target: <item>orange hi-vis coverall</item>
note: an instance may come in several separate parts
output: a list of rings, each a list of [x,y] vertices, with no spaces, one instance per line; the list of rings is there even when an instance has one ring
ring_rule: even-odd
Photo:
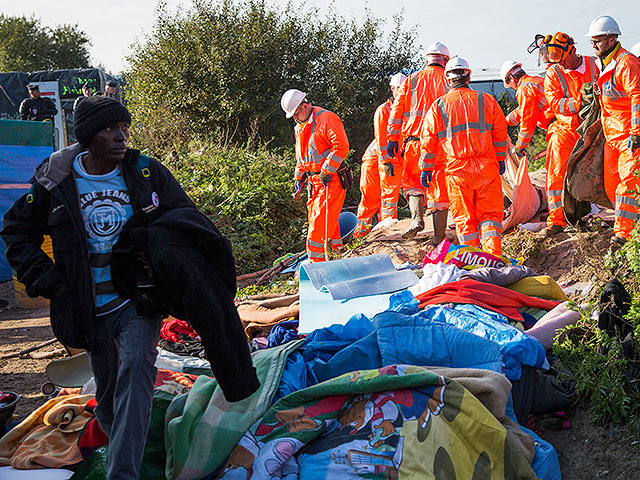
[[[445,156],[444,163],[451,211],[460,244],[477,247],[481,241],[483,249],[495,255],[501,255],[501,235],[504,203],[498,162],[507,159],[507,124],[502,110],[493,96],[466,88],[455,88],[436,101],[428,110],[425,121],[423,147],[426,153],[422,170],[430,171],[433,165],[428,163],[436,158],[439,143],[443,148]]]
[[[519,106],[511,112],[506,118],[507,124],[513,126],[520,124],[520,129],[515,147],[517,149],[525,149],[529,144],[537,126],[546,130],[550,121],[554,116],[547,102],[544,92],[544,80],[542,77],[525,75],[520,80],[516,92],[516,98]]]
[[[378,147],[378,154],[380,178],[381,200],[381,215],[380,220],[384,220],[390,218],[397,218],[397,206],[403,175],[403,159],[399,154],[392,158],[387,153],[389,118],[393,104],[393,99],[390,99],[378,107],[374,116],[374,137]],[[383,165],[390,162],[394,165],[394,177],[388,175],[384,172]]]
[[[358,223],[353,238],[363,237],[371,230],[373,214],[379,213],[379,221],[397,217],[397,205],[402,179],[402,157],[398,155],[392,159],[387,153],[387,129],[389,116],[393,102],[389,99],[378,107],[374,115],[374,138],[363,155],[360,176],[360,182],[361,200],[357,211]],[[392,163],[394,168],[394,177],[386,174],[383,167],[384,163]]]
[[[309,119],[303,124],[297,124],[294,130],[296,141],[296,164],[294,180],[301,181],[306,174],[308,178],[308,198],[307,202],[308,218],[307,252],[310,262],[325,261],[325,240],[330,248],[334,248],[343,246],[340,234],[338,220],[346,194],[336,173],[349,151],[348,139],[341,120],[335,113],[314,106]],[[322,172],[331,176],[331,180],[325,188],[318,174]]]
[[[360,173],[360,182],[361,200],[358,207],[357,214],[357,225],[353,237],[358,238],[365,236],[372,229],[372,219],[374,215],[380,211],[381,201],[381,176],[385,174],[379,172],[379,164],[377,144],[374,138],[370,143],[362,157],[362,163]]]
[[[440,210],[448,208],[449,204],[447,193],[445,178],[438,170],[433,171],[432,182],[426,192],[420,181],[421,138],[425,113],[434,102],[448,91],[448,87],[443,67],[436,65],[431,65],[418,72],[411,74],[404,82],[399,93],[396,97],[390,114],[388,130],[388,141],[400,141],[401,136],[404,143],[404,169],[402,183],[403,194],[407,198],[412,195],[426,195],[427,208],[431,210]]]
[[[635,222],[638,216],[638,197],[633,192],[639,189],[639,179],[633,172],[639,169],[640,150],[631,152],[628,145],[630,135],[640,135],[640,60],[629,52],[617,46],[605,61],[609,60],[597,82],[600,90],[601,114],[604,135],[606,139],[604,156],[605,166],[605,190],[609,199],[615,204],[615,214],[614,235],[629,239]]]
[[[582,121],[578,114],[580,110],[582,101],[580,91],[584,83],[592,82],[596,80],[599,71],[596,65],[594,57],[583,56],[580,66],[573,70],[567,70],[556,64],[552,65],[547,69],[544,84],[545,96],[549,105],[557,120],[549,125],[546,165],[547,173],[546,180],[547,200],[549,212],[547,223],[549,227],[555,225],[563,227],[567,225],[562,206],[561,198],[569,157],[579,137],[576,131]]]

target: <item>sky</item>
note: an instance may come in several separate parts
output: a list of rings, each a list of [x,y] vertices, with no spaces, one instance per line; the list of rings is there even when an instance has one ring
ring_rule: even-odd
[[[620,40],[626,49],[640,41],[640,1],[636,0],[535,0],[459,0],[455,1],[443,0],[335,0],[306,1],[306,6],[315,6],[325,13],[331,8],[346,17],[362,18],[367,7],[375,17],[389,20],[386,24],[390,29],[393,15],[404,9],[404,26],[418,29],[417,43],[424,47],[437,40],[448,46],[452,54],[466,58],[477,74],[483,69],[498,70],[503,61],[509,59],[521,61],[528,70],[537,70],[537,57],[526,52],[536,33],[547,34],[562,30],[575,38],[579,54],[593,54],[588,38],[584,36],[592,19],[603,14],[612,15],[618,22],[623,34]],[[90,50],[92,64],[104,66],[107,71],[116,74],[127,70],[125,56],[131,52],[131,44],[152,33],[156,15],[157,0],[30,0],[24,1],[0,0],[0,13],[7,15],[34,15],[40,18],[44,25],[74,24],[87,33],[92,43]],[[191,0],[165,0],[169,12],[186,11],[192,5]],[[287,6],[287,0],[267,0],[268,3]],[[299,9],[303,0],[293,0],[292,4]]]

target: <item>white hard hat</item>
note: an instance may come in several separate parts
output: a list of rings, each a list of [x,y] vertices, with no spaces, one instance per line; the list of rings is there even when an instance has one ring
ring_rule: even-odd
[[[406,79],[408,77],[401,72],[399,72],[392,76],[390,80],[389,85],[393,87],[398,87],[402,85]]]
[[[630,50],[630,52],[634,55],[640,58],[640,42],[637,42]]]
[[[297,108],[303,101],[306,97],[306,93],[296,89],[291,89],[286,91],[283,95],[281,99],[281,106],[286,114],[286,118],[291,118],[295,112]]]
[[[618,24],[611,16],[603,15],[594,19],[590,24],[588,33],[584,36],[591,37],[609,34],[622,35]]]
[[[428,46],[426,50],[425,55],[435,54],[447,56],[445,57],[450,58],[450,53],[448,48],[443,44],[439,42],[435,42]]]
[[[511,60],[506,60],[502,65],[500,71],[500,75],[503,80],[503,82],[506,89],[508,87],[506,78],[507,79],[508,74],[515,68],[518,67],[522,67],[522,63]]]
[[[468,62],[464,59],[457,56],[452,57],[447,63],[445,68],[445,72],[447,79],[455,78],[459,75],[451,74],[452,71],[457,70],[466,70],[467,74],[470,75],[472,71]]]

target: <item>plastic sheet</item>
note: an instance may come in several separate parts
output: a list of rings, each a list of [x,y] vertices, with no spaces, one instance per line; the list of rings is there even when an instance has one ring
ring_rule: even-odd
[[[375,255],[303,265],[304,270],[315,288],[323,292],[329,292],[334,300],[341,300],[402,290],[419,282],[417,276],[410,270],[396,270],[388,254]]]

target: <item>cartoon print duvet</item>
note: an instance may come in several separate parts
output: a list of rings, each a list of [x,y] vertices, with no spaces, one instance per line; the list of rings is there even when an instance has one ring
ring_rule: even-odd
[[[284,397],[274,404],[258,422],[244,435],[227,460],[218,478],[229,479],[323,479],[333,480],[349,478],[388,479],[420,478],[431,479],[536,479],[524,456],[509,439],[503,426],[479,401],[460,384],[421,367],[395,365],[374,370],[352,372]]]

